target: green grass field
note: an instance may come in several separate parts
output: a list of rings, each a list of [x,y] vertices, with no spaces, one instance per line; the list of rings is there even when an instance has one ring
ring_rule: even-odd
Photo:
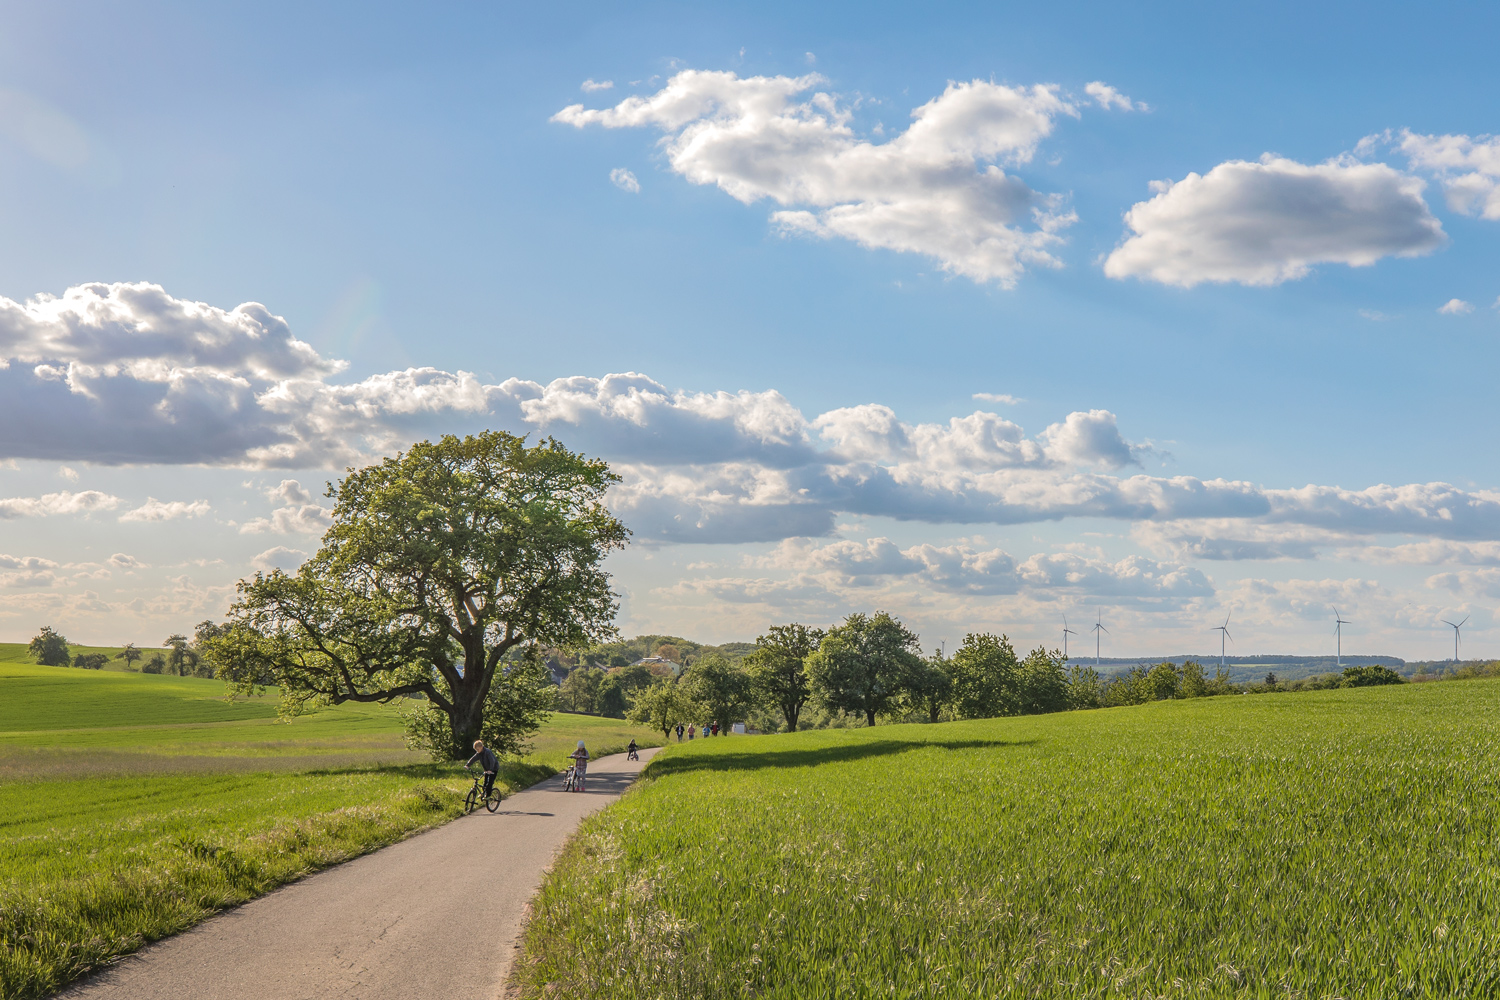
[[[42,997],[91,967],[319,868],[351,858],[457,816],[470,781],[456,765],[433,765],[403,747],[401,721],[390,707],[342,706],[278,722],[274,696],[227,703],[222,681],[41,666],[0,659],[0,997]],[[497,784],[509,793],[557,771],[580,737],[596,756],[620,751],[632,736],[648,747],[660,742],[653,734],[612,719],[555,714],[536,737],[530,757],[504,764]]]
[[[1471,997],[1500,994],[1500,745],[1500,682],[1476,681],[1188,701],[1007,720],[719,739],[668,748],[650,764],[648,781],[584,825],[551,873],[535,905],[517,975],[525,994],[582,998],[1031,997],[1249,997],[1324,998]]]

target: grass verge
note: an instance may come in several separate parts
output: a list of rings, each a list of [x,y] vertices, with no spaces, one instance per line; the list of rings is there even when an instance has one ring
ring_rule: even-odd
[[[713,740],[669,748],[650,763],[647,782],[586,823],[555,865],[534,905],[515,975],[523,995],[585,998],[1024,997],[1317,997],[1479,996],[1500,993],[1500,854],[1492,832],[1500,818],[1499,683],[1478,681],[1251,698],[1223,698],[1020,719]]]

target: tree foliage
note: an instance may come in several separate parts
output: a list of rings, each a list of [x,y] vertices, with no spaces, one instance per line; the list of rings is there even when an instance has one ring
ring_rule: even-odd
[[[673,678],[660,678],[633,694],[627,716],[627,721],[662,731],[665,736],[670,736],[671,731],[680,723],[685,723],[697,715],[702,709]]]
[[[951,662],[938,654],[923,658],[913,671],[907,683],[907,689],[914,706],[927,713],[929,723],[937,723],[952,699],[953,681],[950,670]]]
[[[1394,671],[1382,665],[1369,665],[1371,666],[1345,668],[1340,686],[1347,687],[1363,687],[1405,683],[1404,679]]]
[[[262,659],[276,677],[288,712],[306,703],[381,702],[419,693],[449,720],[449,754],[460,757],[483,729],[493,681],[507,652],[531,645],[577,649],[612,637],[616,600],[601,564],[609,551],[623,546],[629,533],[604,507],[603,494],[618,478],[604,462],[575,455],[553,439],[528,447],[524,439],[499,431],[465,437],[447,436],[349,474],[328,491],[334,501],[333,522],[319,551],[292,576],[277,570],[243,582],[230,618],[232,634],[249,641],[244,662]]]
[[[842,624],[829,630],[822,640],[818,652],[810,658],[808,666],[814,690],[828,708],[865,715],[868,726],[875,725],[876,714],[886,711],[894,700],[908,688],[913,675],[922,665],[917,651],[918,637],[897,619],[883,611],[871,616],[858,613],[849,615]]]
[[[70,661],[70,653],[67,639],[50,626],[42,626],[39,632],[30,642],[27,653],[40,665],[55,666],[67,666]]]
[[[752,705],[752,686],[750,677],[745,671],[721,655],[713,654],[696,661],[681,677],[679,683],[686,696],[705,713],[709,722],[718,722],[726,732],[733,723],[744,721]]]
[[[968,719],[987,718],[1015,714],[1018,710],[1017,689],[1018,659],[1006,635],[971,633],[965,636],[963,642],[950,661],[954,688],[953,696],[958,715]]]
[[[796,732],[801,711],[813,691],[807,670],[807,661],[816,652],[823,637],[823,630],[793,623],[773,626],[756,639],[756,650],[744,661],[757,696],[765,703],[773,706],[783,714],[789,732]]]

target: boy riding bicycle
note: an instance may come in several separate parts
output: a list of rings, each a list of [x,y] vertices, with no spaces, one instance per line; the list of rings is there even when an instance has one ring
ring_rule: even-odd
[[[483,796],[487,798],[492,790],[496,774],[498,770],[498,758],[493,752],[487,748],[482,740],[476,740],[473,745],[475,753],[464,765],[466,769],[478,759],[484,774]]]

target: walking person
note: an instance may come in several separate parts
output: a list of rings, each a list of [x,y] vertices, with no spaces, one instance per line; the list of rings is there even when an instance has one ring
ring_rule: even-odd
[[[677,741],[680,742],[683,740],[684,732],[684,725],[679,722],[676,726],[676,733]]]
[[[693,724],[689,724],[687,728],[687,739],[691,742],[694,738],[695,732],[695,727]]]
[[[576,783],[576,790],[583,791],[586,777],[587,764],[589,759],[589,754],[585,746],[585,741],[580,739],[577,743],[577,749],[570,755],[575,761]]]

